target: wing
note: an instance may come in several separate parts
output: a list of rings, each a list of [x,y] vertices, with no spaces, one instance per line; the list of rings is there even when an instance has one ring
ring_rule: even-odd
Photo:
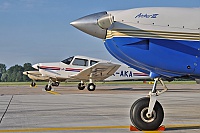
[[[38,71],[26,71],[22,73],[25,75],[30,75],[28,74],[33,75],[40,75],[42,74]]]
[[[50,78],[46,76],[42,76],[42,74],[38,71],[26,71],[22,73],[25,75],[27,75],[30,79],[35,80],[47,80]]]
[[[107,63],[99,63],[95,64],[92,66],[83,70],[79,73],[75,75],[72,75],[71,78],[73,78],[81,80],[89,80],[90,78],[96,81],[100,81],[105,79],[114,74],[114,73],[120,66],[119,64]]]

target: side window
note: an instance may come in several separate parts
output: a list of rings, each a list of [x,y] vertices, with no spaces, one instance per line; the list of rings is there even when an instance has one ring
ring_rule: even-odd
[[[74,65],[81,66],[88,66],[88,60],[84,59],[80,59],[76,58],[73,62],[72,64]]]
[[[97,61],[91,60],[90,62],[90,66],[94,65],[95,64],[99,62]]]

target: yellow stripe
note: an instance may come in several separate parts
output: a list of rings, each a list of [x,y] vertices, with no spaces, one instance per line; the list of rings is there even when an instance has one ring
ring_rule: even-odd
[[[34,128],[20,129],[0,130],[0,132],[36,132],[51,131],[61,131],[66,130],[64,131],[69,130],[92,130],[107,129],[118,129],[116,128],[120,129],[125,128],[129,128],[129,126],[89,126],[87,127],[68,127],[52,128]]]
[[[60,94],[54,91],[47,91],[47,92],[55,95],[59,95]]]
[[[157,131],[142,131],[145,133],[161,133],[163,132]]]
[[[52,128],[54,127],[50,128],[32,128],[16,129],[8,129],[0,130],[0,132],[37,132],[54,131],[66,131],[75,130],[73,131],[80,130],[93,130],[110,129],[128,129],[131,127],[129,126],[85,126],[83,127],[58,127]],[[166,130],[170,130],[185,129],[200,129],[200,124],[181,124],[179,125],[166,125]],[[163,133],[160,131],[143,131],[141,132],[148,133]]]
[[[107,31],[107,35],[106,38],[112,38],[114,36],[130,36],[141,37],[145,37],[162,38],[176,39],[193,40],[200,40],[200,33],[187,33],[177,32],[173,32],[157,31],[151,31],[135,30],[118,30],[114,31]]]

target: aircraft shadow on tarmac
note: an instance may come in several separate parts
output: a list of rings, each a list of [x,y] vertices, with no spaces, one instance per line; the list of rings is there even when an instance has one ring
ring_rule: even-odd
[[[117,91],[122,91],[127,92],[125,91],[129,92],[127,91],[140,92],[149,92],[150,90],[150,88],[115,88],[111,89],[104,89],[104,91],[107,90],[114,91],[112,92]],[[183,92],[195,92],[200,93],[200,89],[192,89],[184,88],[180,89],[170,88],[169,87],[168,92],[180,92],[178,93]]]
[[[168,125],[165,130],[166,131],[180,130],[184,130],[195,129],[200,129],[200,125],[175,125],[173,126],[174,125],[168,127]]]
[[[109,90],[119,90],[128,91],[132,91],[134,89],[132,88],[116,88],[112,89]]]
[[[111,90],[115,91],[113,90],[120,91],[146,91],[151,89],[147,89],[135,88],[116,88],[112,89],[109,90]]]

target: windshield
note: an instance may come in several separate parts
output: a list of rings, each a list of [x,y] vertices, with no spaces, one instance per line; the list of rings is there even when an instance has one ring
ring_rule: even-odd
[[[91,60],[90,62],[90,66],[94,65],[95,64],[99,62],[97,61]]]
[[[81,66],[88,66],[88,61],[89,60],[85,59],[76,58],[73,62],[72,64],[74,65]]]
[[[69,65],[74,57],[75,56],[71,57],[70,57],[62,61],[60,62],[62,62]]]

